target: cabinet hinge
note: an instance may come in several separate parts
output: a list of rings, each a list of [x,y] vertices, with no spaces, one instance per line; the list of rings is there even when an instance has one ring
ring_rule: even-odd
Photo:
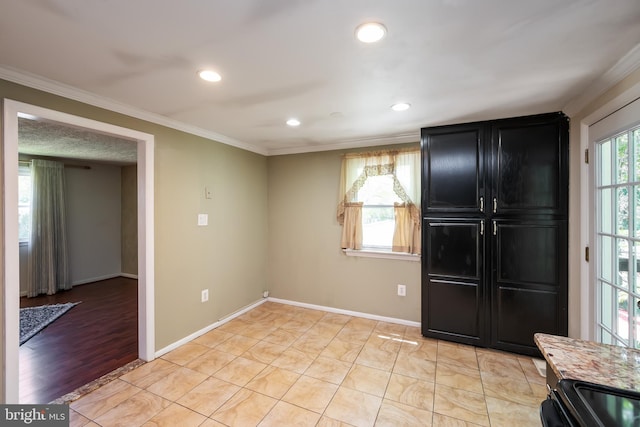
[[[585,261],[588,262],[589,262],[589,247],[587,247],[589,246],[585,247]]]
[[[585,149],[584,160],[585,163],[588,164],[589,164],[589,150],[587,149]]]

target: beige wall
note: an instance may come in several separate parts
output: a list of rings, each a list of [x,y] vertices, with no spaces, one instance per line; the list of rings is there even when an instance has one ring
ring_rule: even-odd
[[[581,274],[581,269],[584,265],[584,248],[581,242],[581,231],[583,227],[588,227],[588,224],[583,224],[582,211],[583,201],[581,197],[581,173],[585,167],[584,160],[584,153],[581,147],[581,122],[587,117],[617,97],[623,94],[635,85],[640,84],[640,68],[620,82],[588,104],[579,112],[571,116],[570,139],[570,186],[569,209],[569,337],[580,337],[581,321],[581,312],[590,308],[581,306],[581,290],[589,284],[590,277]]]
[[[344,150],[315,153],[268,157],[269,225],[269,288],[272,297],[413,321],[420,321],[420,263],[400,260],[348,257],[340,250],[340,238],[341,228],[336,219],[341,159]],[[397,284],[405,284],[407,288],[407,297],[397,297]]]
[[[121,168],[121,194],[122,198],[121,205],[121,224],[122,228],[121,243],[121,269],[123,273],[134,275],[138,275],[138,259],[137,252],[138,248],[137,231],[137,165],[125,166]]]
[[[0,98],[7,98],[104,122],[155,135],[155,307],[156,349],[161,349],[215,322],[219,319],[261,298],[262,292],[266,287],[267,219],[267,159],[263,156],[189,134],[8,82],[0,79]],[[197,213],[208,213],[209,227],[197,227]],[[200,303],[201,289],[209,288],[209,303]],[[205,184],[213,189],[213,198],[208,200],[203,197]]]

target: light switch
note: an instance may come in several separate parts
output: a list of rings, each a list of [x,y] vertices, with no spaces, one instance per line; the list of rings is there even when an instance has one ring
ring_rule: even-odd
[[[198,214],[198,226],[207,226],[208,224],[208,214]]]

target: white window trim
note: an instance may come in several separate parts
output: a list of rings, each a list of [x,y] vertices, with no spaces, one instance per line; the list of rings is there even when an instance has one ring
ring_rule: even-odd
[[[389,259],[410,261],[415,262],[419,262],[422,256],[413,254],[401,252],[381,251],[383,250],[378,251],[369,249],[358,250],[350,249],[342,249],[346,256],[357,257],[374,258]]]

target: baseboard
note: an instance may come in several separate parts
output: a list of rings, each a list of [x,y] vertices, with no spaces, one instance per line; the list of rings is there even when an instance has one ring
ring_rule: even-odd
[[[380,321],[414,327],[420,327],[422,323],[407,320],[358,312],[311,304],[269,297],[255,302],[227,316],[220,319],[216,322],[181,339],[155,352],[155,358],[159,357],[175,349],[236,318],[267,301],[317,310],[327,312]]]
[[[116,273],[118,274],[113,274],[109,275],[94,277],[89,279],[85,279],[72,282],[72,286],[82,285],[85,284],[99,281],[111,279],[119,277],[123,274],[119,273]]]
[[[267,299],[261,299],[242,308],[220,319],[214,323],[183,338],[155,352],[155,357],[157,358],[189,342],[210,331],[219,327],[228,322],[257,307],[267,301]]]
[[[119,276],[122,277],[133,279],[138,279],[138,275],[136,274],[124,273],[120,273]]]
[[[266,300],[278,303],[307,308],[333,313],[346,315],[391,323],[415,327],[421,327],[421,323],[407,320],[383,316],[375,315],[367,313],[359,312],[312,304],[304,303],[276,298],[270,297]]]

